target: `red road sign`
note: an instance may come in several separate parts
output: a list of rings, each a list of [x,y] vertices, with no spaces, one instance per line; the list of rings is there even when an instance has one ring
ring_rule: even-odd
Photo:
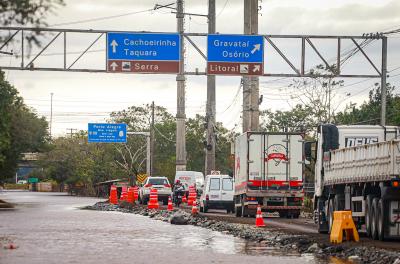
[[[261,63],[248,63],[228,62],[208,62],[207,65],[207,74],[212,75],[240,75],[259,76],[263,74],[263,64]]]
[[[110,72],[143,73],[179,73],[179,61],[146,61],[124,60],[108,60],[107,67],[107,71]]]

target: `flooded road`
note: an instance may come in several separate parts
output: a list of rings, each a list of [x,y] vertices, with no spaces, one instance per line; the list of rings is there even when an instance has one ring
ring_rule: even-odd
[[[93,204],[100,200],[93,198],[72,197],[64,194],[48,193],[14,192],[1,192],[0,198],[9,202],[16,203],[16,210],[0,210],[0,263],[118,263],[122,262],[139,263],[327,263],[314,259],[313,255],[285,254],[276,249],[267,247],[225,234],[194,226],[177,226],[138,215],[113,212],[104,212],[84,210],[79,210],[78,207]],[[2,247],[10,241],[14,243],[19,247],[13,251]]]

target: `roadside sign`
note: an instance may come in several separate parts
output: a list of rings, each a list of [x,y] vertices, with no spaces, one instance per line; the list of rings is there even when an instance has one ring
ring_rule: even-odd
[[[228,35],[212,34],[208,36],[207,43],[207,74],[214,75],[240,75],[259,76],[263,74],[264,42],[263,36],[255,35]]]
[[[39,181],[39,179],[37,178],[28,178],[28,183],[38,183]]]
[[[91,143],[127,143],[127,124],[119,124],[97,123],[88,123],[88,142]]]
[[[107,72],[143,73],[179,73],[180,51],[180,34],[141,33],[109,32],[107,35]]]

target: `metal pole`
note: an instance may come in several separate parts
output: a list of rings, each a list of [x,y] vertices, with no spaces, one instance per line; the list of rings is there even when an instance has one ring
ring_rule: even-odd
[[[381,80],[381,125],[384,126],[386,125],[386,103],[387,89],[386,85],[387,65],[387,37],[383,36],[385,37],[382,37],[382,59]]]
[[[251,77],[250,79],[251,95],[250,101],[251,109],[250,116],[251,120],[250,129],[253,131],[258,131],[259,129],[259,77]],[[258,34],[258,0],[251,0],[250,21],[251,30],[250,33],[253,34]]]
[[[216,113],[216,77],[213,75],[207,75],[207,103],[206,107],[207,135],[206,158],[206,166],[205,171],[206,175],[211,174],[211,170],[215,170],[215,150],[216,144],[215,135]],[[215,0],[208,0],[208,33],[213,35],[216,31],[216,5]]]
[[[180,40],[181,48],[179,72],[176,78],[177,84],[177,103],[176,126],[176,171],[186,170],[186,157],[185,124],[185,81],[186,79],[184,73],[185,53],[184,40],[182,35]],[[178,33],[184,33],[184,7],[183,0],[177,0],[177,11],[176,15],[177,21],[177,29]]]
[[[51,106],[50,121],[50,125],[49,129],[50,139],[52,138],[52,125],[53,109],[53,93],[51,93]]]
[[[257,131],[259,126],[259,77],[243,77],[243,123],[242,128],[243,132],[250,131]],[[244,34],[250,35],[254,34],[258,34],[258,0],[244,0]]]
[[[151,107],[151,112],[152,110],[151,117],[151,121],[150,140],[150,172],[149,176],[154,176],[154,164],[155,144],[154,125],[154,102],[153,100]]]
[[[150,137],[148,134],[146,137],[147,144],[146,153],[146,172],[147,176],[150,176],[151,174],[151,142]]]

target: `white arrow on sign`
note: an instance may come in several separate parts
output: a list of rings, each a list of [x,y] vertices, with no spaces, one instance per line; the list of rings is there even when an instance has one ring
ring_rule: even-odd
[[[118,44],[114,39],[110,44],[112,47],[112,52],[115,53],[116,53],[116,48],[118,45]]]
[[[115,71],[116,69],[117,66],[118,68],[118,64],[114,61],[110,66],[112,69],[112,71]]]
[[[252,48],[251,54],[253,54],[258,50],[260,50],[261,46],[261,44],[255,44],[253,50]]]
[[[255,65],[253,69],[253,72],[260,71],[260,65]]]

